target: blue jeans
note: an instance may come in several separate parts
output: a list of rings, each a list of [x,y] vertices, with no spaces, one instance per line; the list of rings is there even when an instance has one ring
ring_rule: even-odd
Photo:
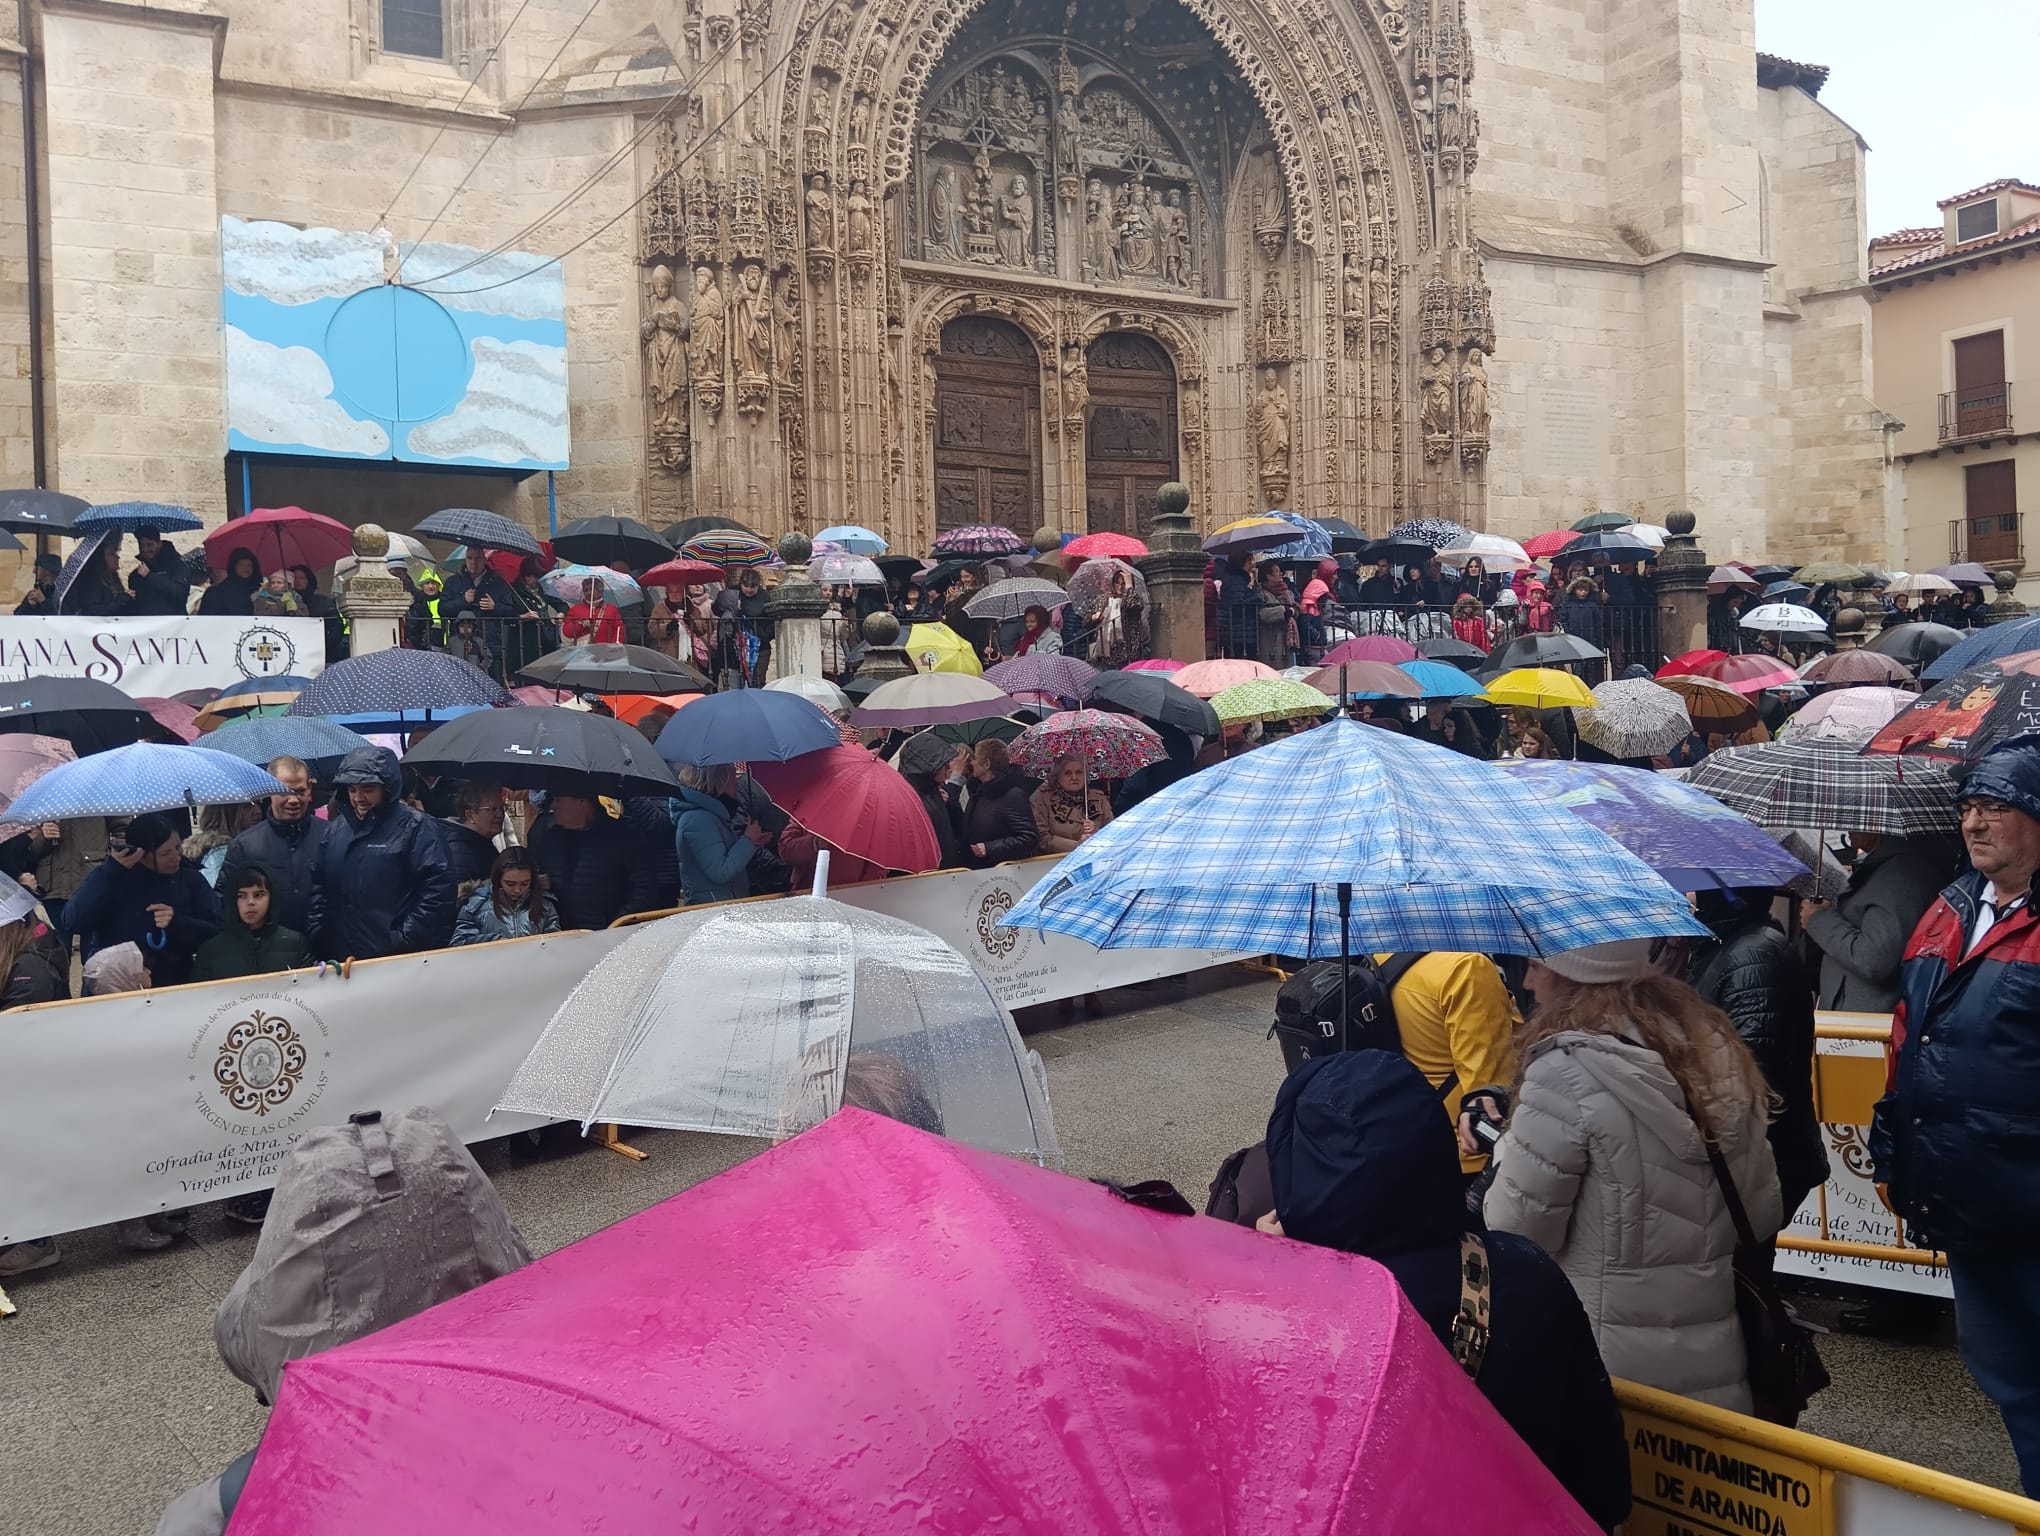
[[[1957,1316],[1958,1340],[1964,1363],[1978,1386],[1997,1405],[2018,1460],[2022,1486],[2029,1496],[2040,1491],[2040,1255],[2013,1251],[1949,1253]]]

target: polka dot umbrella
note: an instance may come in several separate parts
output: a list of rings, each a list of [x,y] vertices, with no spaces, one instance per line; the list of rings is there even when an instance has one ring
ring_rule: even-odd
[[[484,672],[462,659],[436,652],[393,648],[337,662],[311,681],[287,711],[290,716],[320,716],[361,732],[401,730],[424,724],[439,723],[477,709],[506,706],[510,699],[504,688]]]

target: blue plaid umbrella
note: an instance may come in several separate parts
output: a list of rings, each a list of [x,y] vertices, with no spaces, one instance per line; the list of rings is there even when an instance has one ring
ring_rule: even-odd
[[[136,743],[59,765],[40,777],[12,803],[6,814],[10,825],[21,826],[80,817],[130,815],[176,808],[243,802],[286,791],[266,770],[226,753],[195,746]]]
[[[2040,649],[2040,617],[1993,625],[1974,631],[1926,665],[1920,673],[1921,679],[1931,682],[1941,681],[1959,672],[2012,655]]]
[[[436,652],[392,648],[341,661],[314,678],[288,710],[288,716],[321,716],[358,731],[388,731],[447,720],[477,709],[509,705],[509,695],[490,676],[462,659]]]
[[[435,512],[419,522],[413,530],[415,535],[449,542],[479,545],[484,548],[506,550],[533,556],[542,556],[543,550],[536,536],[519,524],[504,516],[484,509],[448,508]]]
[[[1489,764],[1342,719],[1184,779],[1117,818],[1059,863],[1008,913],[1003,926],[1061,931],[1100,947],[1215,947],[1303,955],[1341,953],[1346,940],[1362,951],[1447,950],[1543,955],[1622,938],[1705,934],[1678,893],[1614,840]]]
[[[362,746],[361,736],[327,720],[304,717],[278,716],[249,718],[230,723],[204,736],[205,747],[263,767],[278,757],[291,756],[304,761],[314,779],[328,780],[346,754]]]
[[[1298,537],[1294,540],[1262,551],[1262,558],[1280,561],[1293,560],[1311,560],[1330,557],[1333,552],[1332,536],[1327,530],[1314,521],[1289,512],[1271,512],[1269,516],[1298,528]]]
[[[1782,888],[1810,874],[1805,865],[1771,837],[1706,793],[1648,769],[1555,760],[1521,760],[1497,764],[1498,769],[1544,795],[1615,839],[1652,869],[1675,890]]]
[[[146,502],[125,502],[92,507],[76,516],[70,531],[79,535],[99,532],[134,533],[143,528],[153,528],[162,533],[193,530],[203,527],[202,519],[194,512],[179,506]]]

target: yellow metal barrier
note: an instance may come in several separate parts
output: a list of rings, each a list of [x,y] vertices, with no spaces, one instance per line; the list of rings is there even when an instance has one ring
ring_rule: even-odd
[[[1623,1536],[1742,1536],[1742,1532],[1800,1536],[1899,1536],[1956,1528],[1946,1512],[1957,1512],[1987,1524],[1962,1523],[1960,1530],[2028,1536],[2040,1531],[2040,1503],[1834,1441],[1767,1423],[1619,1379],[1614,1386],[1626,1420],[1634,1506]]]

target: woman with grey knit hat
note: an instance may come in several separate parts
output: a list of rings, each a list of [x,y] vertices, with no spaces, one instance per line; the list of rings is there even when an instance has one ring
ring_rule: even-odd
[[[1661,969],[1658,942],[1645,939],[1595,945],[1532,961],[1525,984],[1537,1002],[1520,1036],[1516,1105],[1494,1156],[1495,1174],[1483,1204],[1488,1227],[1529,1237],[1555,1258],[1580,1296],[1611,1374],[1748,1414],[1752,1407],[1733,1268],[1737,1229],[1706,1149],[1711,1138],[1730,1173],[1758,1242],[1768,1242],[1783,1222],[1779,1184],[1766,1132],[1772,1101],[1762,1074],[1726,1016]]]

